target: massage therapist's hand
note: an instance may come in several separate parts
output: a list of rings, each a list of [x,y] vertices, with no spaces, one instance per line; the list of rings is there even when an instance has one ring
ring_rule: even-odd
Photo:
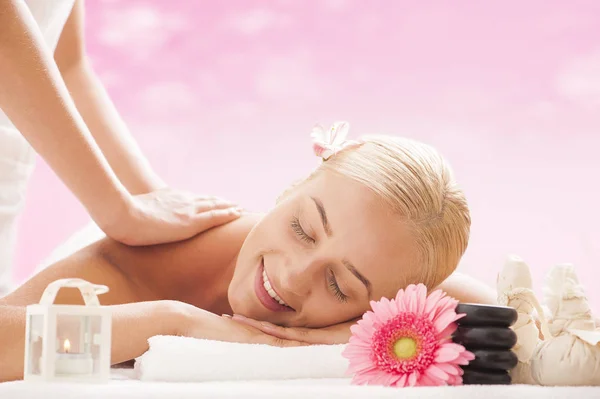
[[[128,245],[148,245],[178,241],[189,238],[206,230],[232,221],[240,217],[242,210],[230,201],[210,196],[199,196],[169,188],[165,188],[145,194],[133,196],[129,206],[125,207],[108,222],[100,225],[107,235],[116,240]]]
[[[234,321],[229,317],[222,317],[185,303],[177,302],[179,317],[178,327],[176,333],[178,335],[211,340],[242,343],[263,344],[282,347],[303,346],[308,344],[299,341],[284,339],[271,335],[251,326]]]
[[[350,327],[356,323],[358,319],[335,325],[322,328],[283,327],[267,322],[254,320],[240,315],[233,315],[232,320],[257,329],[265,333],[284,340],[296,341],[308,344],[347,344],[351,336]]]

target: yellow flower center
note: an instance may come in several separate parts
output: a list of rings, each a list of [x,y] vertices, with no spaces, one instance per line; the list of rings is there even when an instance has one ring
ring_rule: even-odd
[[[416,355],[417,349],[417,345],[414,339],[408,337],[404,337],[396,341],[393,346],[393,350],[396,356],[401,359],[407,359],[411,358]]]

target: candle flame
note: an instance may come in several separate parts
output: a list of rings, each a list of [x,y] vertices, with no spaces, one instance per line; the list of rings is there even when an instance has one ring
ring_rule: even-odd
[[[63,346],[64,350],[65,353],[69,353],[71,346],[69,339],[66,339]]]

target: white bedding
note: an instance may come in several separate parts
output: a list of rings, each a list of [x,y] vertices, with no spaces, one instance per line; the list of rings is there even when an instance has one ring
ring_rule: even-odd
[[[120,373],[106,385],[90,385],[67,383],[40,383],[34,384],[21,381],[0,384],[0,398],[31,399],[36,398],[85,399],[146,399],[171,398],[176,399],[225,398],[324,398],[331,399],[378,398],[469,399],[525,398],[527,399],[558,398],[596,399],[600,397],[600,388],[576,387],[542,387],[522,385],[502,386],[469,386],[447,387],[394,388],[367,386],[351,386],[348,379],[325,379],[240,382],[172,383],[147,382],[128,379],[120,379]]]
[[[31,383],[20,381],[0,383],[0,398],[16,398],[20,399],[39,398],[59,398],[64,399],[87,398],[137,399],[172,398],[190,399],[207,398],[341,398],[345,399],[362,398],[397,398],[468,399],[525,398],[529,399],[574,397],[578,399],[600,398],[600,387],[543,387],[522,385],[502,386],[477,386],[410,388],[397,389],[372,386],[352,386],[349,379],[318,379],[185,383],[148,382],[135,379],[133,370],[114,370],[109,384]],[[75,235],[55,251],[46,264],[59,259],[101,237],[102,233],[94,226],[90,225]]]

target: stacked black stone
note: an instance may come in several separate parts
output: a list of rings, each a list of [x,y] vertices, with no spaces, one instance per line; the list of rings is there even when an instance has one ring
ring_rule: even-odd
[[[458,328],[453,337],[453,341],[462,345],[476,356],[468,366],[462,366],[464,371],[463,384],[495,385],[500,384],[504,385],[512,383],[509,371],[517,365],[518,360],[516,356],[511,350],[517,341],[516,334],[509,328],[517,319],[517,313],[515,309],[508,307],[471,304],[459,304],[456,309],[457,313],[467,314],[457,321]]]

